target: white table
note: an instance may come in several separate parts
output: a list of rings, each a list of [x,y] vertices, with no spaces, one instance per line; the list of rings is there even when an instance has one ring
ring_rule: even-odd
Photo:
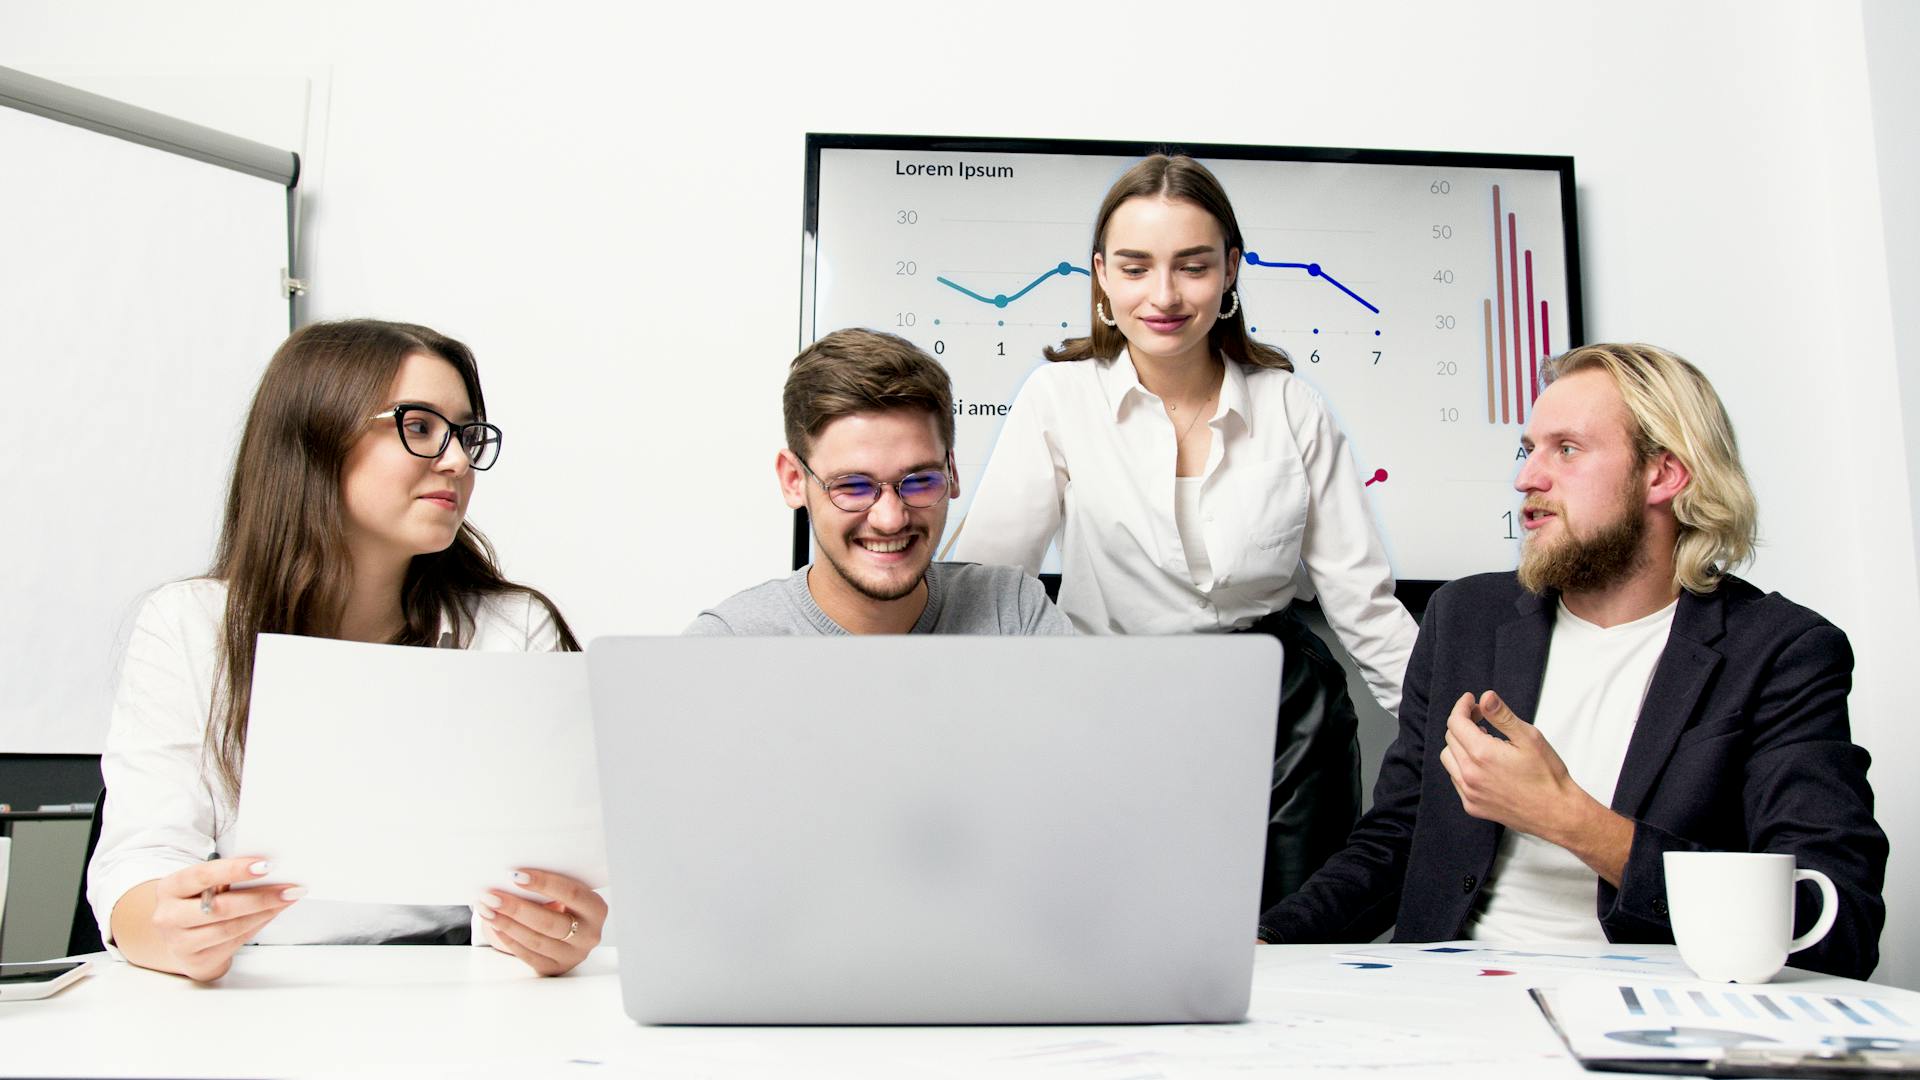
[[[1257,946],[1251,1021],[1243,1024],[1118,1027],[840,1028],[666,1028],[635,1025],[622,1011],[613,949],[601,949],[568,978],[538,980],[512,958],[480,947],[249,947],[222,982],[208,987],[98,957],[98,973],[50,1000],[0,1004],[0,1076],[288,1076],[349,1072],[356,1075],[643,1076],[1046,1076],[1061,1080],[1274,1074],[1492,1077],[1584,1077],[1524,991],[1572,977],[1552,970],[1489,978],[1470,968],[1402,964],[1388,970],[1354,968],[1336,960],[1333,946]],[[1812,989],[1919,996],[1790,970],[1780,977]]]

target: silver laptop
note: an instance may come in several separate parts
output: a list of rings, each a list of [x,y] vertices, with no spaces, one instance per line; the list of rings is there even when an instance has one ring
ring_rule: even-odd
[[[1022,1024],[1234,1021],[1248,1008],[1282,653],[1275,639],[1247,635],[1171,638],[868,637],[864,638],[598,638],[588,654],[625,1009],[639,1022],[714,1024]]]

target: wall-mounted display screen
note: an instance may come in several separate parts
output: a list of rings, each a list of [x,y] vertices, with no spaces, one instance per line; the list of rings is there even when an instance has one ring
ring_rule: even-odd
[[[815,134],[808,137],[801,342],[843,327],[862,326],[899,333],[937,356],[954,378],[960,496],[949,518],[948,535],[960,524],[1010,403],[1048,345],[1088,333],[1093,222],[1104,193],[1125,170],[1152,151],[1184,152],[1200,160],[1222,181],[1246,237],[1238,281],[1250,332],[1291,355],[1298,374],[1320,389],[1346,433],[1399,579],[1438,580],[1513,566],[1518,552],[1516,452],[1545,358],[1582,340],[1572,159],[1563,157],[1337,149]],[[796,554],[804,560],[804,531],[796,535]]]

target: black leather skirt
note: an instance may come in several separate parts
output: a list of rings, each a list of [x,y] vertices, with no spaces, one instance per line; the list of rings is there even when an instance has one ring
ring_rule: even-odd
[[[1356,713],[1342,668],[1326,645],[1291,608],[1268,615],[1241,633],[1266,633],[1279,639],[1283,647],[1280,706],[1278,711],[1261,902],[1262,913],[1298,889],[1330,856],[1344,847],[1361,811],[1361,775]]]

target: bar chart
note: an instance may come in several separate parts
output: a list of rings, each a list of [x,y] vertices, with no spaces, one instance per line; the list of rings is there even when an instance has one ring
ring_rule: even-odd
[[[1551,353],[1551,302],[1543,297],[1537,300],[1537,322],[1533,248],[1521,249],[1517,215],[1509,209],[1502,220],[1501,185],[1491,185],[1494,280],[1491,296],[1482,300],[1488,423],[1525,424],[1527,411],[1540,392],[1539,365]],[[1520,329],[1523,310],[1526,329],[1526,351],[1522,362]],[[1509,307],[1511,311],[1511,334],[1509,330]]]

